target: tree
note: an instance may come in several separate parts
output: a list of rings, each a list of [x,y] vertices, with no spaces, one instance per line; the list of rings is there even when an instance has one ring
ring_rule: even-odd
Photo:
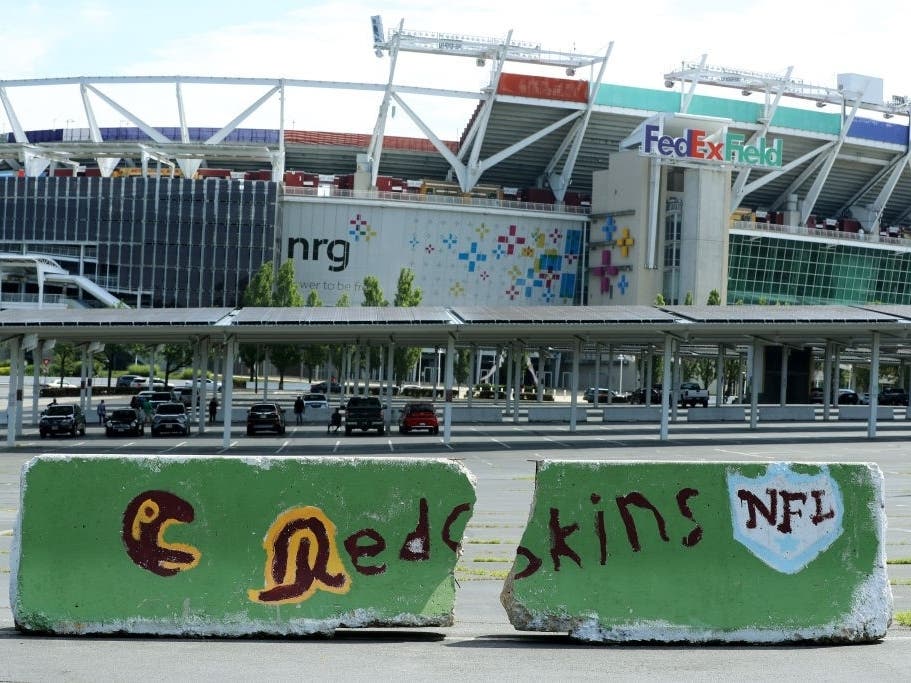
[[[407,268],[402,268],[398,277],[396,293],[394,299],[394,306],[399,307],[410,307],[419,306],[422,300],[422,293],[421,289],[414,287],[414,272]],[[420,358],[421,350],[416,347],[397,347],[394,352],[394,374],[399,383],[403,381],[418,362]]]
[[[350,298],[347,292],[344,292],[339,298],[336,303],[336,307],[350,307]]]
[[[457,351],[454,361],[454,374],[456,382],[460,385],[467,384],[471,371],[471,359],[470,350],[466,348],[462,348]],[[539,368],[539,381],[541,381],[540,372],[543,367],[543,362]]]
[[[57,342],[54,347],[54,357],[52,362],[49,367],[50,373],[58,376],[59,374],[61,385],[67,375],[75,375],[79,369],[79,363],[76,357],[76,349],[74,345],[70,343]]]
[[[272,301],[273,275],[273,263],[269,261],[262,265],[254,275],[243,294],[243,305],[251,307],[256,306],[270,306]],[[240,360],[248,366],[250,382],[255,382],[257,378],[256,371],[257,365],[265,359],[265,353],[261,346],[254,344],[241,344],[238,351]]]
[[[688,291],[685,296],[684,301],[684,305],[693,305],[693,297],[692,292]]]
[[[361,306],[368,307],[384,307],[388,306],[388,302],[384,297],[378,278],[374,276],[366,276],[363,281],[364,300]]]
[[[279,268],[272,293],[270,305],[274,307],[300,307],[304,305],[304,300],[299,288],[295,279],[293,262],[287,259]],[[284,389],[284,378],[288,369],[299,364],[301,360],[301,350],[297,344],[274,344],[269,346],[269,355],[272,363],[279,372],[279,391]]]
[[[169,377],[172,371],[185,367],[193,363],[193,351],[191,346],[186,343],[181,344],[170,344],[164,345],[162,355],[164,359],[164,379],[166,384],[168,384]]]
[[[305,346],[301,349],[302,353],[302,357],[301,361],[307,369],[308,373],[307,375],[308,381],[313,381],[314,369],[324,364],[328,357],[329,348],[325,345],[311,344]],[[316,289],[311,289],[307,297],[305,305],[308,307],[322,307],[323,304]]]
[[[661,293],[657,293],[654,303],[655,306],[663,306],[667,305],[665,299]]]
[[[722,305],[720,293],[716,289],[712,289],[709,294],[707,301],[707,305],[714,306]]]

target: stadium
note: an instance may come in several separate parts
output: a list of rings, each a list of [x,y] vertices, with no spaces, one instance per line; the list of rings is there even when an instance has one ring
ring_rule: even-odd
[[[809,84],[790,77],[694,63],[656,77],[659,88],[621,86],[602,81],[610,55],[564,54],[517,41],[384,29],[374,20],[374,50],[390,59],[390,79],[380,84],[213,77],[83,77],[0,82],[0,101],[9,130],[0,141],[0,236],[3,307],[124,305],[147,308],[239,306],[249,278],[264,262],[292,260],[303,295],[313,291],[329,306],[346,295],[357,306],[364,277],[373,274],[389,294],[402,268],[412,268],[425,305],[651,305],[659,294],[668,304],[705,302],[714,290],[723,302],[809,304],[911,304],[911,194],[908,97],[885,98],[880,78],[842,73],[831,87]],[[317,93],[329,88],[374,92],[380,100],[373,134],[296,130],[283,106],[273,128],[243,128],[252,113],[295,88]],[[395,59],[404,52],[444,55],[490,67],[490,83],[476,93],[395,82]],[[19,94],[34,89],[76,89],[83,104],[85,124],[35,131],[16,109]],[[476,103],[459,140],[439,138],[409,103],[418,96]],[[185,91],[218,87],[239,114],[210,128],[190,127],[182,115]],[[180,117],[169,126],[150,126],[143,111],[127,107],[112,93],[123,86],[175,93]],[[424,137],[385,136],[386,122],[396,109],[424,132]],[[99,126],[97,111],[115,111],[121,126]],[[538,67],[546,76],[511,72],[515,64]]]

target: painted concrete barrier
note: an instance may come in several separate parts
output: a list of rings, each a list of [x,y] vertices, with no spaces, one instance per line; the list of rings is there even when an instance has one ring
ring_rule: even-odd
[[[745,414],[745,408],[741,405],[726,405],[720,406],[697,407],[691,408],[687,411],[687,422],[697,423],[720,422],[742,422],[746,419]]]
[[[11,603],[15,624],[21,630],[64,634],[127,633],[230,636],[330,633],[339,627],[451,625],[455,590],[453,574],[461,539],[475,500],[471,475],[459,463],[443,460],[382,458],[231,458],[196,456],[164,458],[135,456],[37,456],[23,467],[19,517],[11,561]]]
[[[648,406],[613,405],[603,408],[602,422],[659,422],[661,418],[661,407],[657,405]]]
[[[870,415],[870,405],[838,405],[838,417],[839,421],[854,420],[868,420]],[[891,406],[877,406],[876,417],[877,421],[890,421],[895,419],[895,409]]]
[[[761,422],[784,421],[792,421],[813,422],[816,418],[816,409],[814,406],[792,405],[781,406],[779,405],[763,405],[758,407],[758,417]]]
[[[451,420],[453,424],[482,423],[500,423],[503,419],[502,408],[495,406],[453,406],[451,413]]]
[[[545,461],[538,463],[535,496],[528,523],[500,599],[518,630],[567,632],[574,638],[589,641],[673,641],[778,642],[798,640],[860,642],[884,638],[891,616],[892,597],[885,570],[885,519],[882,474],[875,464],[821,464],[693,463]]]
[[[562,422],[569,423],[573,414],[571,406],[528,406],[527,411],[527,418],[528,422]],[[587,412],[587,407],[581,406],[577,406],[575,410],[576,422],[586,422],[588,417]]]

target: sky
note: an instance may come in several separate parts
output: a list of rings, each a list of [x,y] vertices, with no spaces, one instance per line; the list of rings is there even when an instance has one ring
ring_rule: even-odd
[[[884,79],[884,96],[911,94],[911,74],[907,71],[906,3],[895,0],[755,0],[651,0],[647,3],[594,0],[462,0],[456,2],[363,2],[359,0],[155,0],[8,0],[2,3],[0,81],[75,76],[243,76],[384,84],[389,76],[389,57],[375,57],[369,17],[380,14],[387,30],[403,22],[406,29],[497,38],[537,43],[548,49],[600,56],[614,43],[603,81],[649,88],[663,88],[664,74],[707,53],[708,64],[782,75],[792,65],[794,78],[835,88],[838,73],[859,73]],[[373,128],[381,97],[378,93],[296,89],[285,100],[287,128],[368,134]],[[480,68],[471,59],[404,53],[398,59],[395,84],[479,92],[489,81],[489,66]],[[71,87],[7,88],[7,93],[25,129],[86,127],[77,88]],[[221,127],[265,91],[261,88],[195,87],[184,89],[189,125]],[[178,125],[177,107],[172,89],[162,86],[106,86],[103,90],[152,125]],[[458,139],[477,102],[413,96],[405,100],[441,139]],[[278,128],[278,99],[274,98],[241,126]],[[387,134],[421,135],[401,111],[387,125]],[[100,125],[125,125],[122,115],[96,99]],[[559,69],[508,64],[506,70],[565,78]],[[0,107],[0,133],[11,129]],[[596,77],[585,69],[576,78]]]

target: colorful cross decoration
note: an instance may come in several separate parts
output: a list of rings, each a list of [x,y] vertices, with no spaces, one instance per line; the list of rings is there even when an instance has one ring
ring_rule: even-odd
[[[506,253],[508,255],[513,255],[515,250],[516,245],[524,245],[526,240],[525,237],[519,236],[517,234],[517,225],[510,225],[507,234],[498,236],[496,241],[500,244],[505,245]]]
[[[490,231],[490,229],[482,222],[479,226],[475,227],[474,231],[478,234],[479,238],[483,240]]]
[[[458,297],[465,293],[465,289],[461,282],[456,281],[450,288],[449,291],[452,296]]]
[[[625,227],[622,228],[620,237],[614,242],[614,246],[619,248],[622,256],[625,258],[629,256],[629,250],[635,243],[635,239],[630,236],[629,228]]]
[[[466,261],[468,262],[468,272],[474,272],[477,263],[486,261],[487,257],[487,253],[478,253],[478,242],[472,242],[468,252],[462,252],[458,254],[459,260]]]
[[[611,278],[615,277],[623,271],[630,271],[632,266],[624,265],[618,266],[612,264],[612,252],[608,249],[603,249],[601,256],[601,265],[593,267],[591,270],[594,275],[600,278],[600,290],[602,294],[606,293],[613,299],[613,286]],[[621,288],[621,293],[625,293],[626,289],[629,284],[624,275],[618,284]]]
[[[613,236],[617,228],[616,223],[613,216],[607,216],[605,222],[601,228],[604,234],[607,241],[612,242],[614,238]]]
[[[412,236],[408,242],[411,246],[412,250],[416,249],[416,248],[420,242],[419,241],[415,233]]]
[[[458,238],[451,232],[442,239],[442,243],[450,250],[457,244]]]
[[[349,234],[355,242],[359,241],[362,236],[365,241],[369,242],[371,238],[376,236],[378,234],[372,228],[367,220],[358,213],[355,218],[350,220],[349,223],[352,226],[349,230]]]

